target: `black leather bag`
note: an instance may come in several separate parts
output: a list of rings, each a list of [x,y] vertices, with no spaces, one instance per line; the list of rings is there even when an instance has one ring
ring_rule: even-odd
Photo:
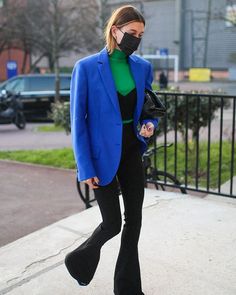
[[[143,108],[141,114],[141,119],[156,119],[162,117],[166,114],[166,108],[160,98],[155,92],[151,90],[145,89],[145,98]]]

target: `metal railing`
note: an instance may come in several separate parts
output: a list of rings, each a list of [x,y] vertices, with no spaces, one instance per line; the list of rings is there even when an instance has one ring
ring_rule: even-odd
[[[235,144],[235,128],[236,96],[213,94],[172,93],[163,92],[158,92],[167,107],[167,114],[161,121],[159,127],[159,132],[154,139],[154,145],[162,143],[164,146],[163,153],[157,153],[154,164],[156,168],[160,169],[171,174],[182,181],[182,185],[188,190],[195,191],[207,194],[215,194],[230,197],[236,197],[236,172],[235,153],[236,149]],[[167,149],[167,143],[173,143],[173,150]]]
[[[154,184],[158,187],[162,186],[177,188],[176,182],[170,182],[168,175],[171,175],[180,182],[179,189],[184,189],[188,192],[193,191],[205,194],[212,194],[236,198],[236,165],[235,154],[236,150],[235,139],[236,135],[235,130],[236,100],[236,96],[232,96],[215,94],[170,93],[166,92],[158,92],[167,108],[167,115],[161,119],[156,133],[150,141],[150,148],[153,148],[157,151],[151,155],[152,168],[161,173],[164,178],[152,180],[147,177],[146,182]],[[87,208],[91,207],[91,203],[96,201],[91,191],[85,183],[84,187],[83,191],[77,181],[78,191]],[[158,145],[164,146],[160,151]]]

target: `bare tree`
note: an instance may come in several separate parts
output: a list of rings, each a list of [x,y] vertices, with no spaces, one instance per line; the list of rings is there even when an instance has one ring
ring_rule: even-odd
[[[236,27],[236,2],[232,0],[227,0],[226,3],[227,4],[226,8],[222,11],[215,11],[212,16],[213,19],[219,19],[225,21],[228,26],[231,27]]]
[[[228,0],[228,7],[227,5],[228,12],[225,18],[225,22],[226,20],[231,26],[236,27],[236,3],[231,0]]]
[[[32,0],[28,0],[27,9],[25,12],[25,18],[27,25],[32,29],[32,38],[34,41],[35,50],[48,58],[50,70],[55,72],[56,76],[56,83],[55,87],[56,91],[56,95],[55,100],[59,100],[59,59],[70,51],[81,52],[92,51],[99,46],[99,35],[97,29],[98,19],[97,17],[98,5],[96,0],[83,1],[81,0],[40,0],[36,1]]]
[[[8,43],[7,38],[5,35],[5,26],[2,24],[0,24],[0,55],[2,51],[6,49]]]
[[[1,15],[0,16],[0,52],[9,48],[13,48],[23,50],[24,54],[21,72],[25,72],[26,68],[26,64],[27,58],[31,51],[31,45],[29,37],[30,28],[26,26],[24,19],[24,7],[21,1],[18,0],[14,2],[12,1],[6,2],[6,5],[3,6],[0,11]]]
[[[13,44],[15,39],[14,32],[12,28],[12,23],[10,22],[10,18],[9,16],[10,12],[7,6],[5,6],[1,8],[0,13],[0,53],[4,50],[10,47],[16,47],[16,44]]]
[[[24,1],[16,0],[6,7],[4,12],[5,16],[4,21],[0,21],[0,49],[10,45],[15,46],[21,49],[25,52],[25,61],[23,64],[23,69],[26,62],[26,56],[29,53],[39,56],[36,62],[38,62],[45,56],[48,60],[50,70],[55,72],[56,76],[56,84],[55,82],[56,95],[55,99],[59,101],[59,60],[69,52],[73,51],[79,53],[96,51],[101,44],[100,42],[101,36],[99,29],[99,5],[97,0],[89,0],[85,1],[81,0],[26,0]],[[36,63],[31,67],[35,68]]]
[[[226,9],[223,11],[215,11],[212,15],[212,19],[216,19],[224,21],[226,26],[234,30],[235,30],[236,26],[236,1],[228,0],[226,2]],[[232,63],[236,63],[236,52],[232,52],[229,57],[228,61]]]

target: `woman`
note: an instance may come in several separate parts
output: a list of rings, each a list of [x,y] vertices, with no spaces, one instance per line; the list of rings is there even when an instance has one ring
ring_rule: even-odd
[[[140,234],[144,193],[144,176],[142,164],[142,155],[147,148],[147,142],[157,126],[158,120],[141,119],[141,113],[144,101],[144,88],[151,89],[152,77],[152,71],[151,64],[142,58],[132,54],[138,47],[144,32],[145,20],[139,11],[132,6],[126,5],[115,10],[108,21],[105,32],[106,47],[98,53],[82,59],[77,62],[73,70],[71,84],[71,125],[74,154],[77,165],[78,180],[87,183],[93,190],[102,215],[102,221],[87,240],[72,252],[66,255],[65,262],[67,269],[80,285],[88,285],[95,273],[100,257],[100,251],[103,244],[120,232],[122,223],[119,199],[118,182],[121,189],[125,211],[125,222],[122,232],[120,249],[116,265],[114,277],[114,295],[143,295],[142,289],[138,253],[138,242]]]

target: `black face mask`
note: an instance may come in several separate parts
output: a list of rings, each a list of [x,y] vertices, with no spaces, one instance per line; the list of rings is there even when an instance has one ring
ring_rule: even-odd
[[[119,29],[124,35],[123,36],[120,43],[119,44],[117,43],[120,49],[128,56],[132,54],[138,47],[141,41],[141,38],[136,37],[126,32],[125,33],[123,32]]]

